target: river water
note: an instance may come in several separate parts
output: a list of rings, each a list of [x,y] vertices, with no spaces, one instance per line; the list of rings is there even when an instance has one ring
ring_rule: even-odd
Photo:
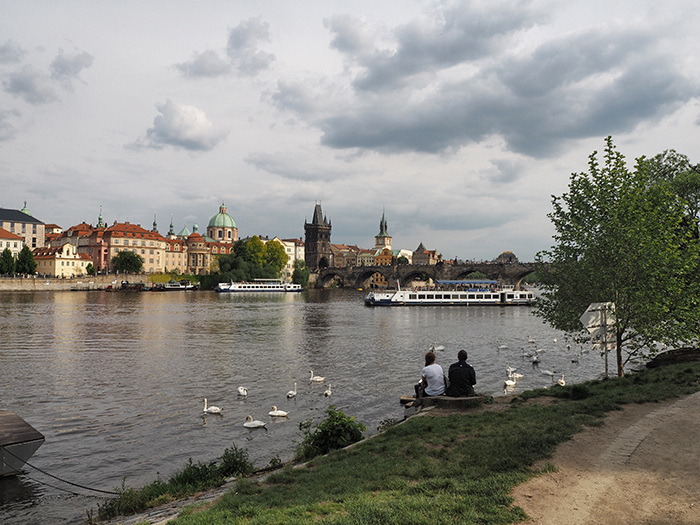
[[[603,359],[595,352],[584,352],[577,363],[571,362],[577,347],[568,349],[563,336],[532,315],[531,307],[364,307],[361,291],[342,289],[287,294],[246,295],[205,292],[136,293],[74,292],[0,293],[0,409],[11,409],[45,435],[46,441],[29,463],[52,475],[93,489],[112,490],[123,483],[133,488],[170,475],[192,458],[195,462],[216,460],[232,444],[247,450],[256,467],[265,467],[272,459],[291,460],[299,436],[298,423],[310,418],[319,423],[330,403],[360,420],[372,435],[382,420],[405,417],[398,397],[411,394],[431,342],[445,349],[436,353],[445,370],[463,347],[477,373],[477,393],[502,395],[507,363],[522,373],[517,390],[548,386],[554,381],[543,370],[564,373],[569,383],[600,377],[604,369]],[[72,486],[27,466],[19,475],[0,479],[0,522],[7,524],[80,523],[106,496]],[[242,426],[247,414],[268,422],[267,430],[249,430]],[[537,339],[541,352],[538,368],[521,354],[536,348],[527,339]],[[202,415],[203,399],[223,408],[223,415]],[[274,421],[266,414],[275,406],[289,412],[289,417]],[[325,384],[310,385],[310,370],[327,378]],[[237,395],[237,386],[247,386],[250,395],[244,399]],[[298,384],[298,396],[290,401],[284,394]],[[332,397],[322,396],[329,382],[332,386]]]

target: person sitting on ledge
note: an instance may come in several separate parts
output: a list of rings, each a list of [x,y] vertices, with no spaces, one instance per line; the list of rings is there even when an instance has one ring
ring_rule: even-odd
[[[421,375],[421,379],[415,386],[416,398],[427,396],[435,396],[444,395],[445,391],[445,383],[444,372],[441,366],[435,363],[436,357],[434,352],[430,351],[425,354],[425,366],[422,370]]]
[[[467,363],[468,353],[464,350],[458,351],[458,362],[450,365],[448,375],[450,385],[447,390],[447,395],[453,397],[463,397],[474,396],[475,392],[473,387],[476,383],[476,376],[474,368]]]

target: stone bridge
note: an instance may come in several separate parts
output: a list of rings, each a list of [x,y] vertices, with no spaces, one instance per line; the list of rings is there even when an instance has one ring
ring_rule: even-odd
[[[427,277],[433,280],[456,280],[465,279],[470,273],[479,272],[483,274],[489,279],[498,281],[502,284],[513,285],[518,288],[523,278],[535,270],[535,263],[482,263],[448,264],[441,263],[436,265],[403,265],[381,266],[358,266],[342,268],[321,268],[316,275],[316,287],[324,287],[335,281],[340,287],[369,288],[370,280],[375,273],[380,273],[386,280],[390,288],[394,288],[394,283],[399,282],[402,287],[407,286],[415,280],[423,280]]]

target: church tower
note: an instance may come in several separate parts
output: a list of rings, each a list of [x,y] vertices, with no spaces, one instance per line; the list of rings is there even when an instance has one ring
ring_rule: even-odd
[[[320,203],[316,203],[311,224],[305,221],[305,260],[307,268],[312,272],[316,272],[320,269],[332,266],[332,254],[330,245],[331,227],[331,222],[323,215]]]
[[[385,218],[384,210],[380,222],[380,229],[379,233],[375,238],[375,249],[382,249],[386,248],[390,250],[392,249],[392,237],[388,234],[387,229],[387,222]]]

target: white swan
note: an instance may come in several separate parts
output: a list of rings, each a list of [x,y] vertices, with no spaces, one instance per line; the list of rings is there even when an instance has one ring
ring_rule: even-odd
[[[495,342],[497,343],[497,347],[499,350],[504,349],[508,349],[508,345],[506,344],[500,344],[500,341],[498,340]]]
[[[436,343],[432,342],[430,345],[429,350],[432,351],[442,351],[445,349],[444,345],[436,345]]]
[[[542,374],[547,375],[553,378],[553,377],[556,372],[555,370],[541,370]]]
[[[325,381],[325,377],[319,376],[315,376],[313,370],[310,370],[311,376],[309,381],[312,382],[321,382]]]
[[[532,344],[536,344],[536,339],[531,337],[531,336],[528,335],[528,343]]]
[[[295,381],[294,386],[294,390],[291,390],[287,392],[286,397],[288,398],[292,398],[296,397],[297,393],[297,384]]]
[[[239,396],[247,397],[248,395],[248,390],[246,387],[240,386],[239,388],[238,386],[237,392]]]
[[[508,379],[504,380],[504,389],[510,388],[514,388],[516,385],[516,380],[513,380]]]
[[[271,411],[269,413],[270,416],[275,417],[286,417],[288,414],[288,412],[280,410],[278,410],[277,406],[273,406]]]
[[[558,384],[561,386],[565,386],[566,384],[565,377],[563,373],[561,377],[558,381]]]
[[[243,425],[247,428],[265,428],[267,423],[257,420],[253,420],[252,416],[248,415],[247,417],[246,415],[246,421]]]
[[[517,369],[518,368],[514,368],[510,366],[509,365],[507,361],[506,366],[506,370],[509,375],[512,375]]]
[[[209,406],[208,408],[207,402],[207,398],[204,398],[204,406],[203,413],[212,414],[221,414],[223,409],[219,407],[215,406]]]
[[[331,385],[329,382],[328,388],[325,392],[324,390],[324,396],[326,397],[330,397],[332,394]]]
[[[510,373],[510,377],[515,380],[520,379],[524,377],[523,374],[518,373],[514,372],[511,375]]]

